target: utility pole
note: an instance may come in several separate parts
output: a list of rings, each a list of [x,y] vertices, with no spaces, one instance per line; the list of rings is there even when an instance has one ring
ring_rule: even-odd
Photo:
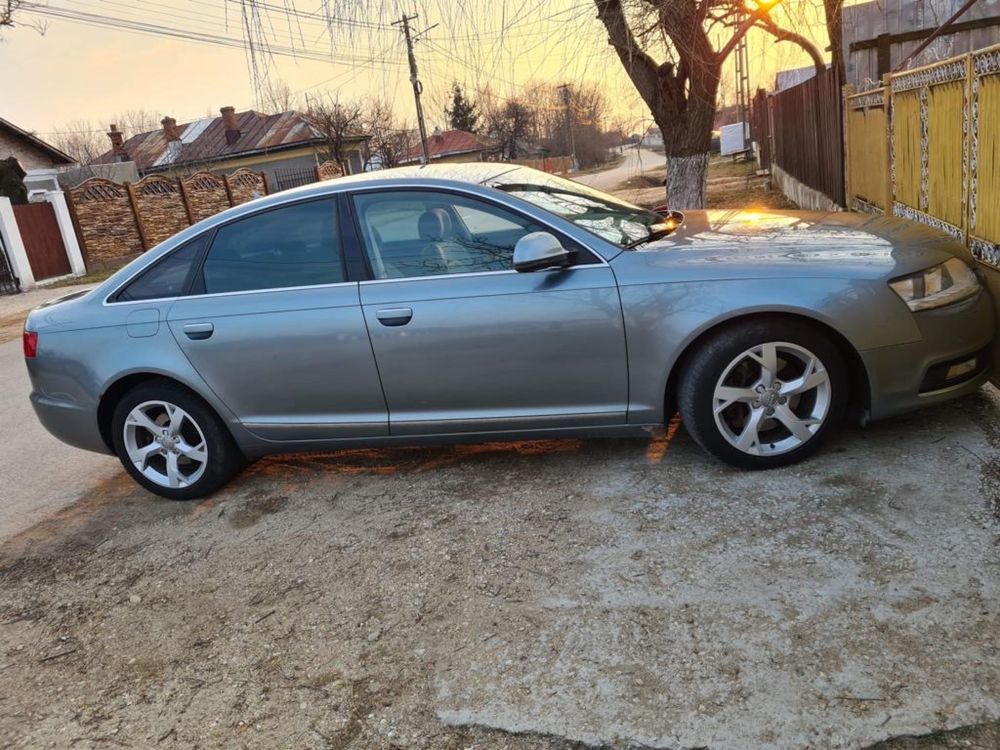
[[[575,139],[572,122],[571,107],[571,95],[570,84],[566,83],[557,87],[562,91],[564,107],[567,135],[571,159],[575,169],[576,161]]]
[[[404,14],[399,21],[393,23],[392,25],[401,25],[407,48],[410,73],[410,79],[413,89],[422,153],[421,164],[429,164],[429,154],[426,127],[421,103],[422,85],[418,77],[418,71],[413,44],[413,38],[411,34],[410,21],[418,19],[418,15],[407,16]]]

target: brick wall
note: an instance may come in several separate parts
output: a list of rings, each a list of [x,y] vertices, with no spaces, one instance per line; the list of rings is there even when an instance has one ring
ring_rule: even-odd
[[[94,178],[69,191],[73,216],[87,264],[91,270],[133,257],[144,250],[132,206],[128,186],[99,178]]]
[[[188,213],[179,181],[157,175],[151,175],[129,186],[144,243],[148,247],[154,246],[190,225]]]
[[[202,172],[180,179],[158,175],[151,175],[137,182],[122,184],[99,178],[93,178],[66,192],[86,262],[90,270],[121,264],[165,240],[190,225],[228,208],[267,194],[268,190],[264,174],[242,168],[231,175],[223,176]]]

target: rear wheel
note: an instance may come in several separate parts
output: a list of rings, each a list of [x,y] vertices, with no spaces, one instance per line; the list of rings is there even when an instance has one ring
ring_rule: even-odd
[[[794,463],[814,453],[842,420],[846,403],[847,376],[842,357],[833,342],[817,328],[794,320],[760,320],[728,328],[713,336],[695,352],[681,375],[677,399],[683,423],[697,442],[710,453],[732,465],[753,469],[770,468]]]
[[[208,495],[226,483],[240,467],[243,457],[225,426],[209,405],[197,396],[174,383],[164,380],[144,383],[127,392],[118,404],[112,418],[112,431],[115,450],[125,469],[144,488],[165,498],[176,500],[196,499]]]

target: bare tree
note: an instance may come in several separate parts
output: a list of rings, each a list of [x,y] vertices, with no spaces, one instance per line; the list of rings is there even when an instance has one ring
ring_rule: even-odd
[[[25,24],[19,21],[15,23],[15,16],[22,7],[23,3],[22,0],[0,0],[0,35],[5,28],[11,28],[17,25],[26,25],[41,34],[46,32],[47,26],[42,20],[33,20]]]
[[[272,80],[268,79],[258,93],[259,104],[267,113],[274,114],[298,110],[298,101],[297,97],[288,84],[282,80]]]
[[[522,150],[525,142],[535,135],[537,122],[536,112],[526,101],[518,98],[498,101],[484,101],[485,95],[481,100],[484,115],[486,135],[499,145],[502,158],[513,160],[523,155]]]
[[[116,123],[126,139],[139,134],[156,130],[161,127],[162,114],[141,108],[124,110],[109,121]]]
[[[825,18],[829,39],[833,67],[838,73],[841,81],[845,81],[845,65],[843,53],[843,37],[842,12],[843,0],[823,0]]]
[[[71,157],[81,165],[89,165],[110,148],[110,142],[104,133],[91,122],[86,120],[75,120],[66,124],[51,138],[53,145]]]
[[[365,110],[362,123],[363,129],[369,137],[366,168],[380,168],[385,169],[398,166],[408,150],[409,144],[409,132],[404,123],[397,122],[391,105],[387,101],[375,99],[369,102]]]
[[[776,40],[796,43],[811,55],[817,68],[823,69],[822,55],[806,37],[772,20],[770,10],[781,0],[757,0],[756,8],[749,12],[745,0],[593,0],[598,16],[621,63],[663,134],[667,165],[667,203],[677,208],[705,206],[708,157],[722,65],[748,30],[756,27],[772,35]],[[323,11],[332,30],[335,13],[346,19],[387,21],[399,11],[397,2],[386,0],[324,0]],[[506,154],[513,159],[517,154],[517,134],[530,127],[531,111],[521,102],[514,101],[492,111],[492,131],[502,138]],[[267,56],[267,41],[264,32],[268,3],[263,0],[239,0],[245,21],[245,31],[255,72],[257,55]],[[435,0],[440,12],[445,18],[454,13],[451,2]],[[716,47],[717,41],[728,35],[730,40]],[[502,5],[513,5],[516,0],[501,0]]]
[[[739,0],[594,0],[599,18],[608,31],[609,41],[663,134],[667,160],[667,203],[675,208],[699,208],[706,205],[708,155],[722,65],[743,35],[755,25],[774,35],[777,39],[795,42],[811,53],[818,67],[822,68],[822,58],[811,43],[802,36],[780,28],[768,14],[774,2],[761,4],[748,14]],[[712,45],[713,31],[731,29],[729,41],[717,49]],[[664,62],[657,62],[653,55],[660,49]]]
[[[346,146],[348,142],[362,135],[364,108],[360,102],[347,100],[343,101],[333,95],[312,101],[306,114],[307,118],[320,135],[324,143],[325,157],[341,165],[347,173],[347,157]]]
[[[20,0],[3,0],[0,4],[0,28],[6,27],[10,27],[14,25],[14,13],[21,4]]]

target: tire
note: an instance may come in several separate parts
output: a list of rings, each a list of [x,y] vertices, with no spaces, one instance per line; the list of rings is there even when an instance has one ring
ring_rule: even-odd
[[[848,377],[844,360],[836,345],[819,329],[804,322],[786,319],[758,319],[724,328],[699,345],[686,362],[679,378],[677,401],[683,424],[697,443],[709,453],[731,465],[746,469],[766,469],[792,464],[814,454],[843,420],[847,402]],[[778,375],[767,375],[773,369]]]
[[[125,469],[137,483],[152,493],[171,500],[189,500],[205,497],[224,485],[244,464],[243,456],[221,419],[205,401],[190,391],[169,380],[158,379],[145,382],[128,391],[117,404],[112,417],[112,435],[115,451]]]

